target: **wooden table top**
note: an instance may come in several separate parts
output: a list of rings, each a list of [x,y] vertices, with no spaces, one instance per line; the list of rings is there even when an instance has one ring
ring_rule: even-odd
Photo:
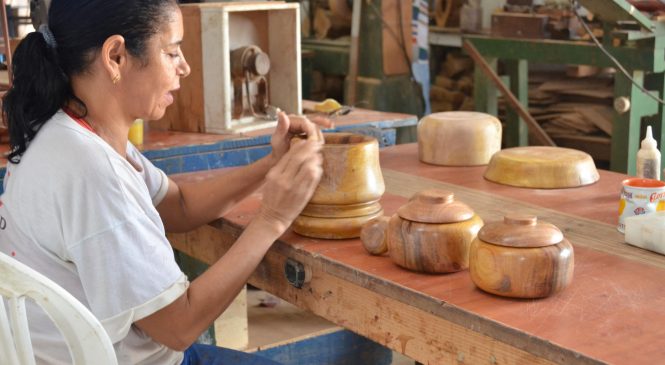
[[[336,275],[372,291],[407,304],[466,328],[498,340],[553,363],[591,363],[650,364],[665,361],[665,256],[627,245],[616,228],[619,193],[625,175],[600,170],[600,182],[585,187],[549,190],[516,188],[492,183],[481,178],[485,167],[443,167],[424,164],[418,161],[416,144],[392,146],[381,151],[381,164],[386,184],[386,192],[381,201],[387,215],[392,214],[416,192],[426,188],[439,188],[453,191],[458,199],[470,205],[486,222],[500,220],[504,214],[515,211],[532,214],[559,227],[575,247],[575,270],[572,284],[560,293],[548,298],[533,300],[511,299],[487,294],[474,286],[467,271],[443,275],[430,275],[411,272],[396,266],[388,256],[371,256],[365,252],[359,240],[321,240],[302,237],[288,230],[272,250],[315,259]],[[256,194],[247,199],[214,225],[218,229],[229,226],[242,227],[250,221],[260,204],[260,196]],[[362,333],[385,345],[399,349],[416,359],[419,349],[410,349],[404,338],[386,337],[385,333],[372,336],[372,330],[366,333]],[[183,174],[176,179],[196,179],[208,174],[219,174],[225,171]],[[328,318],[354,329],[354,325],[332,315]],[[349,319],[354,318],[354,308],[344,308]],[[450,344],[437,345],[442,353],[448,351]],[[436,338],[426,338],[423,344],[436,343]],[[416,327],[427,325],[423,323],[412,323]]]

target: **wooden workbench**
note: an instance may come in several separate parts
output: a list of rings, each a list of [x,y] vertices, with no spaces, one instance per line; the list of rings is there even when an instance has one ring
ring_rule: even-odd
[[[444,275],[427,275],[400,269],[386,256],[378,257],[367,255],[359,240],[321,240],[306,238],[289,231],[276,242],[252,277],[250,283],[333,322],[426,364],[591,364],[602,363],[625,364],[653,364],[665,360],[665,257],[626,245],[621,234],[615,230],[620,183],[624,175],[601,170],[600,182],[586,187],[556,190],[523,189],[503,186],[482,179],[483,167],[451,168],[423,164],[418,161],[416,144],[393,146],[381,151],[381,163],[387,190],[381,202],[387,214],[393,214],[414,192],[433,187],[452,190],[457,198],[469,204],[486,222],[498,220],[506,213],[515,211],[534,214],[560,228],[575,247],[575,274],[571,285],[564,291],[550,298],[534,300],[511,299],[490,295],[475,288],[467,271]],[[174,247],[211,264],[225,252],[252,218],[260,204],[260,197],[254,194],[221,219],[190,233],[169,236]],[[311,280],[300,289],[291,286],[285,278],[284,267],[287,259],[298,261],[311,273]],[[175,176],[176,179],[196,179],[208,174],[225,173],[219,170]]]

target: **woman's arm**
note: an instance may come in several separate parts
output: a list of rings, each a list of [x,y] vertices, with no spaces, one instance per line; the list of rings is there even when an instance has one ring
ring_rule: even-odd
[[[304,133],[309,139],[322,140],[322,135],[316,125],[331,127],[332,123],[326,118],[313,118],[312,121],[303,117],[294,116],[290,117],[280,111],[276,129],[271,139],[272,152],[267,156],[252,164],[232,170],[226,174],[200,181],[186,183],[182,182],[177,183],[170,179],[167,193],[157,208],[164,223],[166,230],[170,232],[184,232],[198,227],[222,216],[226,211],[257,189],[262,183],[267,172],[288,152],[292,135]]]
[[[138,327],[157,341],[171,348],[182,351],[192,344],[205,329],[225,310],[241,289],[274,241],[286,230],[308,202],[322,175],[322,158],[320,154],[321,142],[315,139],[297,142],[266,175],[266,183],[262,189],[263,201],[258,215],[247,227],[231,249],[202,275],[192,282],[185,294],[164,308],[135,323]]]
[[[164,198],[157,208],[167,232],[186,232],[218,218],[240,201],[257,189],[263,182],[268,171],[273,165],[273,156],[269,155],[252,164],[232,170],[222,175],[212,177],[202,181],[190,182],[179,182],[169,179],[169,188]]]

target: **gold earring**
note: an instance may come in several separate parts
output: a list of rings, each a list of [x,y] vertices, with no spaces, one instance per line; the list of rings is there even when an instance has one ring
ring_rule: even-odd
[[[115,85],[116,84],[120,81],[121,77],[120,74],[116,74],[112,79],[112,83]]]

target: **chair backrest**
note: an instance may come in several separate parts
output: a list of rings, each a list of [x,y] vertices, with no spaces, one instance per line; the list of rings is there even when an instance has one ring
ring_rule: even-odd
[[[25,302],[26,297],[35,301],[50,317],[61,332],[67,343],[74,364],[117,365],[117,359],[110,339],[101,324],[88,309],[69,293],[51,280],[7,255],[0,253],[0,295],[6,299],[8,307],[7,309],[0,299],[0,364],[35,364],[34,354],[29,333]]]

